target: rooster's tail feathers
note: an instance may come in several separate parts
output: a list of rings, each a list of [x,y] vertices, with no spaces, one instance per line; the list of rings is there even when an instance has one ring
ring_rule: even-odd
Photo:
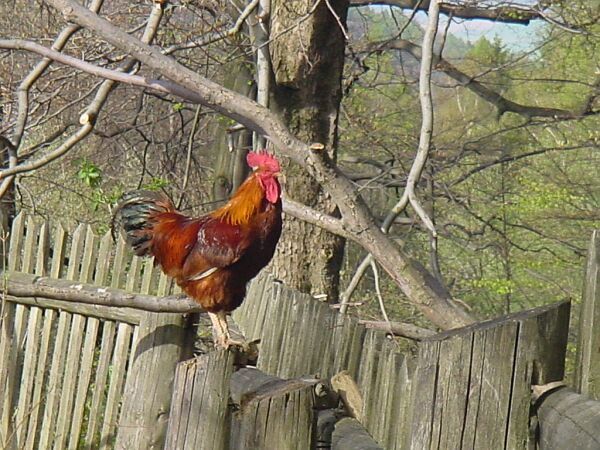
[[[157,215],[164,213],[174,212],[175,210],[173,203],[165,194],[151,191],[138,190],[130,192],[124,195],[121,200],[114,209],[111,226],[113,239],[116,239],[118,230],[122,232],[127,242],[131,245],[138,256],[145,256],[150,254],[153,231]]]

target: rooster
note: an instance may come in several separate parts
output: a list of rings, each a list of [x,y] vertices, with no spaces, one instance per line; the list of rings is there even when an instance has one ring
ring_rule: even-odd
[[[121,226],[127,242],[138,256],[154,256],[156,264],[160,265],[165,274],[173,278],[185,293],[201,305],[207,312],[212,322],[215,344],[227,348],[233,345],[244,345],[230,338],[226,315],[241,304],[245,296],[247,283],[259,273],[271,260],[281,233],[282,225],[281,187],[277,179],[281,167],[274,157],[264,152],[248,152],[247,163],[254,170],[225,205],[209,214],[196,218],[188,217],[177,211],[169,198],[161,193],[140,190],[127,193],[115,209],[113,216],[113,230]]]

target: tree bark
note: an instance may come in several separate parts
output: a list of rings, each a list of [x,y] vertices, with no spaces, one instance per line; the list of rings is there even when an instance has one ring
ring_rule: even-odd
[[[245,156],[252,143],[252,133],[247,129],[231,132],[227,123],[219,122],[215,138],[214,149],[217,154],[212,192],[214,201],[226,200],[239,186],[244,180],[248,173],[248,167],[245,161]],[[229,64],[223,86],[250,98],[255,96],[256,87],[253,81],[253,77],[248,62],[243,59],[237,59]]]
[[[273,0],[271,6],[270,43],[270,54],[273,71],[271,107],[298,138],[304,141],[324,144],[330,158],[335,159],[337,144],[337,128],[339,107],[342,95],[341,82],[344,60],[344,33],[342,29],[345,24],[348,7],[348,1],[334,1],[315,3],[311,0]],[[339,273],[342,260],[345,240],[300,220],[287,216],[284,222],[284,229],[273,264],[274,274],[289,286],[314,295],[326,295],[329,301],[337,301],[339,293]],[[337,209],[320,185],[299,165],[284,160],[285,184],[284,189],[289,197],[330,216],[339,216]]]

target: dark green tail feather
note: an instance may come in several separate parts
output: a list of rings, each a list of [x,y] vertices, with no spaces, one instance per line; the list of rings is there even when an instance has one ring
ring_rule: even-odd
[[[121,232],[130,246],[138,256],[146,256],[150,253],[153,229],[155,222],[154,217],[158,214],[169,212],[173,212],[175,209],[172,203],[165,194],[152,191],[137,190],[125,194],[114,209],[111,224],[112,237],[116,242],[117,236],[117,232]]]

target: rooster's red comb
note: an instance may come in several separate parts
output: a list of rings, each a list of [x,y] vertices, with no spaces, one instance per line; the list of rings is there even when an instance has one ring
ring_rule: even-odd
[[[252,168],[264,168],[272,172],[280,172],[280,165],[277,159],[273,156],[266,152],[266,150],[260,150],[256,152],[250,151],[247,155],[247,161],[248,165]]]

